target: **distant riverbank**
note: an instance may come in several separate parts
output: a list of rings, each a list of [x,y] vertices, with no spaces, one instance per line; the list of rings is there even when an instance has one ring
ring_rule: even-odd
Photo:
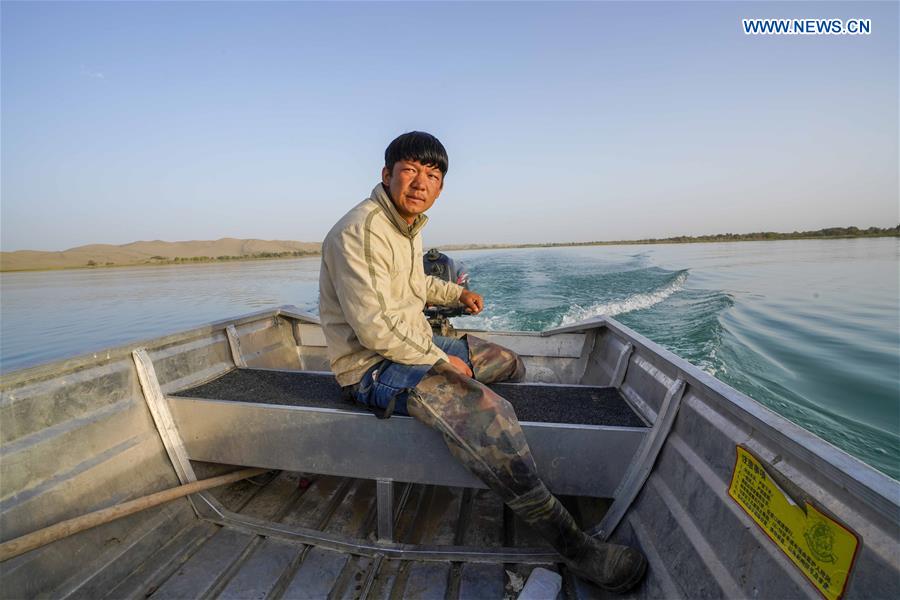
[[[680,236],[665,238],[650,238],[635,240],[629,240],[547,243],[515,244],[472,244],[439,246],[443,250],[466,250],[520,248],[570,247],[616,245],[678,244],[691,243],[709,243],[755,241],[768,241],[814,239],[831,239],[873,237],[900,237],[900,226],[890,228],[871,227],[862,229],[856,227],[838,228],[829,228],[811,231],[785,233],[775,232],[758,232],[743,234],[717,234],[698,236]]]
[[[123,245],[95,244],[78,247],[59,252],[35,251],[27,250],[0,253],[0,271],[44,271],[48,270],[169,265],[301,257],[320,254],[320,243],[293,241],[223,238],[218,240],[169,242],[159,240],[135,242]]]
[[[163,242],[136,242],[119,246],[109,245],[87,245],[60,252],[22,251],[0,253],[0,272],[41,271],[65,269],[105,268],[206,263],[294,258],[320,255],[321,244],[313,242],[250,240],[224,238],[216,241]],[[437,246],[444,251],[531,248],[550,248],[618,245],[676,244],[813,239],[831,239],[873,237],[900,237],[900,225],[892,228],[871,227],[864,229],[855,227],[833,228],[799,232],[757,232],[742,234],[727,233],[698,236],[683,236],[629,240],[508,244],[462,244]]]

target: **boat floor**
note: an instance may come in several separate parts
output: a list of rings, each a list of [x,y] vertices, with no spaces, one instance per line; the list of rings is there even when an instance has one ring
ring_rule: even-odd
[[[490,387],[513,405],[520,421],[632,427],[646,426],[616,389],[611,387],[534,384],[495,384]],[[205,384],[177,392],[175,396],[246,402],[359,411],[366,411],[363,407],[342,400],[341,390],[330,373],[252,369],[234,369]]]
[[[418,598],[427,599],[514,598],[535,565],[411,561],[357,556],[264,536],[196,519],[108,592],[107,598]],[[374,539],[376,523],[375,483],[369,480],[275,472],[258,481],[246,480],[217,490],[214,495],[226,509],[258,519],[361,538]],[[496,547],[546,547],[545,543],[503,505],[492,491],[397,483],[395,491],[396,541],[414,544]],[[562,498],[585,528],[598,521],[606,505],[600,499]],[[547,563],[546,568],[563,573],[564,583],[560,598],[600,597],[602,592],[577,580],[560,565]]]

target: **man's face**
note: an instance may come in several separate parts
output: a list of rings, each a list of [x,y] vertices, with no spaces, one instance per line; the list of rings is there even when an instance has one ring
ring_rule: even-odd
[[[384,185],[389,189],[391,198],[398,212],[411,225],[416,217],[431,208],[441,191],[443,182],[443,175],[437,167],[424,165],[417,161],[400,160],[394,164],[393,169],[383,168],[382,177]]]

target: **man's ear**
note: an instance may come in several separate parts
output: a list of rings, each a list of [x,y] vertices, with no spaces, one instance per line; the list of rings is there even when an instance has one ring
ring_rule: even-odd
[[[384,185],[389,187],[390,183],[391,175],[391,169],[385,165],[382,170],[382,182]]]

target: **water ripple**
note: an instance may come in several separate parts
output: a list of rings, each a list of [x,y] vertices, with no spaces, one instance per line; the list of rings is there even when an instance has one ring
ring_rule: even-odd
[[[634,311],[647,309],[664,301],[674,294],[682,289],[688,276],[688,270],[678,272],[672,282],[654,291],[645,293],[637,293],[618,301],[600,302],[584,308],[575,303],[562,317],[559,324],[566,325],[600,316],[614,316]]]

